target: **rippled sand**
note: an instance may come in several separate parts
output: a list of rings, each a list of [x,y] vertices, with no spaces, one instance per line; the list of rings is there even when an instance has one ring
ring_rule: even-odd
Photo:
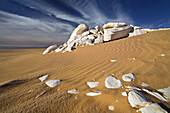
[[[105,113],[114,112],[108,110],[108,106],[113,105],[115,108],[114,113],[135,113],[137,109],[131,108],[126,97],[122,96],[121,93],[125,91],[124,87],[116,89],[107,89],[104,84],[106,77],[112,74],[118,79],[122,80],[123,87],[130,85],[142,87],[142,81],[150,85],[148,89],[155,90],[170,86],[170,30],[165,31],[154,31],[144,35],[121,39],[110,42],[92,46],[81,47],[69,53],[51,53],[46,55],[42,55],[43,49],[25,50],[0,50],[0,88],[0,112],[43,112],[66,113]],[[39,77],[48,73],[51,76],[47,80],[58,79],[62,80],[59,86],[52,88],[48,87],[44,82],[40,82]],[[126,74],[129,73],[133,73],[137,79],[132,82],[123,82],[122,75]],[[159,103],[166,110],[170,107],[170,103],[163,102],[151,96],[145,95],[153,101]],[[94,97],[88,97],[84,94],[94,90],[102,91],[102,95]],[[94,81],[93,79],[101,83],[96,88],[90,89],[86,84],[86,82]],[[72,95],[67,93],[67,90],[76,89],[80,93],[77,95]],[[36,99],[34,98],[46,90],[45,94]],[[110,60],[118,60],[115,62],[110,62]],[[165,56],[161,56],[161,54],[165,54]],[[78,99],[74,98],[78,97]]]

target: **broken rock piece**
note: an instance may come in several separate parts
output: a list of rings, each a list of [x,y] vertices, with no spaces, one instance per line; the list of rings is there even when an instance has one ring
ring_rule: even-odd
[[[161,89],[159,89],[157,90],[161,92],[164,93],[165,96],[170,99],[170,85],[169,87]]]
[[[56,49],[57,49],[57,45],[52,45],[48,47],[43,53],[44,54],[46,54]]]
[[[112,111],[114,111],[114,106],[108,106],[108,109]]]
[[[149,85],[148,84],[143,82],[142,85],[144,87],[148,87]]]
[[[127,74],[126,74],[122,76],[122,79],[127,82],[130,82],[136,79],[134,75],[131,73]]]
[[[50,87],[55,87],[59,85],[61,81],[62,80],[50,80],[44,83]]]
[[[102,93],[98,91],[93,91],[95,92],[90,92],[85,95],[89,96],[95,96],[103,94]]]
[[[108,88],[118,88],[122,86],[122,84],[121,80],[119,80],[112,76],[108,76],[105,81],[105,87]]]
[[[136,90],[132,91],[131,90],[128,94],[128,100],[131,106],[137,108],[143,106],[144,106],[149,103],[151,103],[151,100],[150,100],[143,95],[144,94]]]
[[[41,81],[42,82],[46,80],[49,76],[50,75],[45,75],[39,78]]]
[[[69,90],[68,93],[73,94],[78,94],[77,90],[75,89],[71,90]]]
[[[87,82],[87,85],[91,88],[93,88],[99,85],[99,82]]]
[[[127,96],[127,93],[126,92],[122,92],[122,96]]]
[[[167,111],[160,107],[157,103],[152,103],[154,104],[147,104],[144,108],[140,108],[139,111],[141,111],[143,113],[169,113]]]

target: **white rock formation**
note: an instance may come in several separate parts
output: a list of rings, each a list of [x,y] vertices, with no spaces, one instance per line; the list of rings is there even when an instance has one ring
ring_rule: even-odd
[[[169,102],[165,97],[160,94],[159,93],[150,91],[146,89],[142,89],[142,90],[155,97],[162,101]]]
[[[122,96],[127,96],[127,92],[122,92]]]
[[[90,88],[94,88],[98,86],[99,84],[99,82],[87,82],[87,84]]]
[[[114,106],[108,106],[108,109],[112,111],[114,111]]]
[[[62,80],[50,80],[44,83],[50,87],[55,87],[59,85],[61,81]]]
[[[135,36],[147,33],[147,31],[140,28],[134,28],[134,31],[131,33],[129,33],[129,37]]]
[[[93,45],[105,42],[106,41],[110,41],[124,37],[126,37],[130,34],[131,35],[136,35],[146,33],[146,30],[144,30],[139,27],[134,26],[125,24],[126,23],[113,23],[111,22],[106,24],[102,27],[97,26],[94,28],[89,29],[89,27],[84,24],[81,24],[76,27],[78,28],[75,28],[67,42],[64,43],[64,44],[57,48],[55,45],[51,46],[44,51],[43,54],[46,54],[54,50],[56,51],[54,52],[63,52],[61,53],[69,52],[73,50],[78,46],[91,45]],[[134,28],[134,32],[133,30]]]
[[[132,29],[132,27],[127,25],[128,24],[122,23],[110,23],[112,22],[108,23],[103,26],[104,32],[104,41],[108,41],[116,39],[123,37],[128,36]]]
[[[157,103],[152,103],[154,104],[147,104],[144,108],[140,108],[139,111],[141,111],[143,113],[169,113],[167,111],[160,107]]]
[[[71,90],[69,90],[68,93],[73,94],[78,94],[77,90],[75,89]]]
[[[57,45],[52,45],[48,47],[43,53],[44,54],[46,54],[56,49],[57,49]]]
[[[135,76],[131,73],[127,74],[126,74],[122,76],[122,79],[127,82],[130,82],[135,80]]]
[[[98,91],[93,91],[95,92],[90,92],[85,95],[89,96],[97,96],[102,94],[102,93]]]
[[[77,38],[77,36],[81,36],[83,32],[87,31],[88,29],[88,28],[85,24],[81,24],[75,29],[74,30],[69,39],[67,42],[68,43],[69,43]]]
[[[108,76],[105,81],[105,87],[108,88],[118,88],[122,86],[122,84],[121,80],[119,80],[112,76]]]
[[[144,87],[148,87],[149,85],[147,83],[143,82],[142,85]]]
[[[170,85],[169,87],[161,89],[158,89],[158,91],[164,93],[165,96],[169,99],[170,99]]]
[[[38,78],[42,81],[40,82],[42,82],[46,80],[49,76],[50,75],[45,75],[41,77]]]
[[[144,106],[149,103],[151,103],[151,101],[147,98],[140,92],[136,90],[132,91],[131,90],[128,94],[128,101],[132,107],[138,108],[139,107]]]

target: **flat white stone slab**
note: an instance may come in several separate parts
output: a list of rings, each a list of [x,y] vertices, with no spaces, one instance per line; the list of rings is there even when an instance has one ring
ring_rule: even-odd
[[[159,93],[150,91],[146,89],[142,89],[142,90],[155,97],[162,101],[169,102],[165,97],[160,94]]]
[[[105,87],[108,88],[118,88],[122,86],[122,84],[121,80],[117,79],[116,78],[112,76],[108,76],[105,81]]]
[[[141,111],[143,113],[169,113],[167,111],[160,107],[157,103],[152,103],[154,104],[147,104],[144,108],[140,108],[139,111]]]
[[[44,83],[50,87],[55,87],[59,85],[61,81],[62,80],[50,80]]]
[[[75,89],[71,90],[69,90],[68,93],[73,94],[78,94],[77,90]]]
[[[142,86],[146,87],[150,86],[146,83],[144,82],[143,81]]]
[[[93,91],[95,92],[90,92],[85,95],[89,96],[97,96],[102,94],[102,93],[98,91]]]
[[[91,88],[93,88],[99,85],[99,82],[87,82],[87,85]]]
[[[112,111],[114,111],[114,106],[108,106],[108,109]]]
[[[122,76],[123,81],[130,82],[135,80],[136,79],[134,75],[131,73],[127,74],[126,74]]]
[[[42,82],[46,80],[49,76],[50,75],[45,75],[41,77],[38,78],[42,81],[40,82]]]
[[[127,96],[127,92],[122,92],[122,96]]]
[[[149,103],[151,103],[151,101],[147,98],[140,92],[136,90],[132,91],[131,90],[128,94],[128,100],[131,106],[137,108],[143,106],[144,106]]]
[[[165,96],[170,99],[170,85],[169,87],[161,89],[159,89],[157,90],[161,92],[164,93]]]
[[[118,60],[110,60],[110,62],[116,62]]]

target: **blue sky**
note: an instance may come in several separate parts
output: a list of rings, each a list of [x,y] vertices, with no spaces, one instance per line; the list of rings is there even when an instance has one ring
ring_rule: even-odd
[[[69,36],[77,25],[83,23],[93,27],[97,25],[103,26],[102,25],[108,22],[124,22],[135,25],[140,26],[144,28],[170,28],[170,0],[0,0],[0,46],[47,46],[53,44],[60,44],[66,41],[69,37]]]

